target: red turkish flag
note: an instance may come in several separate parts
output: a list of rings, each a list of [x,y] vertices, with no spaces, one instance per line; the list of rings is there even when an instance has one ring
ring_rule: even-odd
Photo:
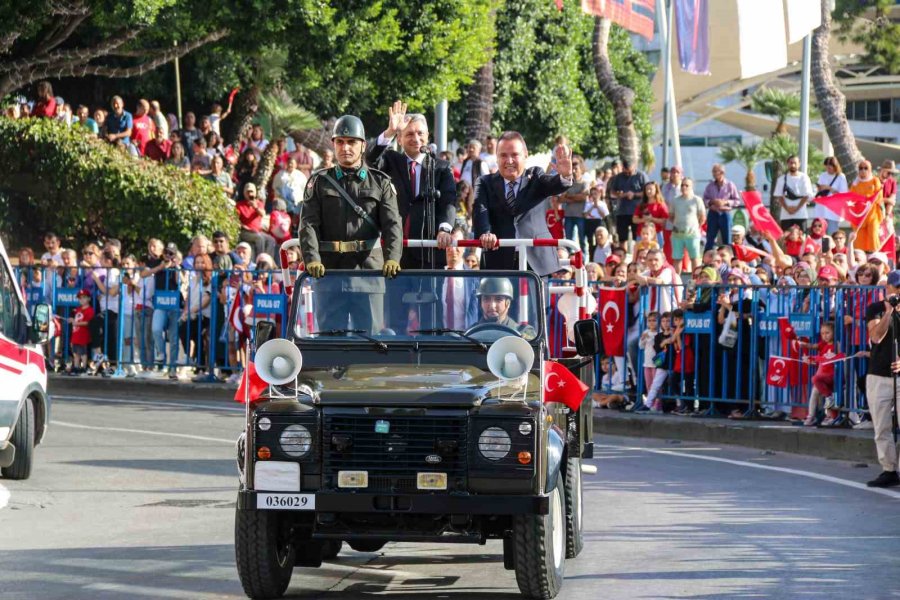
[[[755,227],[760,231],[764,233],[768,232],[777,239],[783,236],[783,231],[774,219],[769,211],[763,204],[762,198],[759,192],[751,191],[744,191],[742,194],[743,200]]]
[[[884,219],[881,224],[879,232],[880,247],[880,251],[885,253],[892,264],[896,261],[896,237],[893,228],[893,224],[891,219]]]
[[[249,399],[250,403],[256,402],[261,394],[266,390],[267,385],[259,376],[256,369],[255,364],[251,361],[242,375],[239,387],[235,393],[234,400],[241,403],[244,403],[247,387],[249,384]]]
[[[814,253],[818,253],[821,249],[810,237],[806,237],[804,244],[802,248],[802,254]]]
[[[793,362],[777,356],[771,356],[768,362],[766,384],[781,388],[787,388],[789,376],[788,367],[788,362]]]
[[[739,261],[748,262],[765,257],[770,257],[770,254],[762,250],[746,245],[733,245],[734,255]]]
[[[599,296],[600,324],[603,347],[607,356],[625,356],[626,306],[625,288],[611,288],[601,287]]]
[[[556,210],[546,210],[546,221],[548,229],[553,239],[562,239],[564,235],[564,227],[563,223],[564,219],[564,209],[558,209]]]
[[[800,359],[800,347],[797,343],[799,339],[795,330],[787,317],[780,317],[778,320],[782,351],[786,358]],[[788,381],[791,385],[795,385],[799,382],[800,376],[800,366],[799,362],[791,361],[785,367],[788,377]]]
[[[544,402],[561,402],[574,411],[579,409],[589,389],[584,383],[563,365],[557,362],[549,361],[544,361]]]
[[[852,225],[854,229],[858,229],[865,219],[873,207],[878,194],[868,197],[855,193],[847,192],[816,198],[815,203],[825,207],[831,211],[845,219]]]

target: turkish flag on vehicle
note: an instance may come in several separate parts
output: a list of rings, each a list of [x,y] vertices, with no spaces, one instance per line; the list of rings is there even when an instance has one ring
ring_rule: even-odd
[[[789,375],[788,368],[788,360],[782,357],[772,356],[768,360],[766,382],[767,384],[776,387],[783,388],[787,387]]]
[[[777,239],[783,236],[783,231],[774,219],[769,211],[763,204],[762,198],[758,191],[744,191],[742,194],[743,200],[755,227],[760,231],[764,233],[768,232]]]
[[[625,356],[626,306],[625,288],[611,288],[601,287],[599,296],[601,337],[606,356]]]
[[[854,229],[858,229],[865,220],[874,205],[878,195],[877,193],[869,198],[856,193],[848,192],[820,197],[815,199],[816,204],[821,205],[845,219],[851,224]]]
[[[563,365],[557,362],[549,361],[544,361],[544,379],[543,383],[544,393],[544,402],[559,402],[564,404],[572,410],[578,410],[589,389],[583,382]]]
[[[250,403],[257,401],[262,393],[267,388],[267,384],[259,377],[254,363],[251,361],[243,372],[239,386],[234,396],[234,400],[241,403],[245,402],[245,394],[248,394]],[[249,386],[249,394],[247,391]]]

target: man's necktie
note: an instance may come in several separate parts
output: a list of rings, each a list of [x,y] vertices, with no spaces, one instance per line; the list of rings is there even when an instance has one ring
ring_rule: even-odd
[[[447,308],[447,327],[450,329],[456,329],[455,316],[455,284],[453,278],[448,278],[447,283],[447,292],[446,296]]]
[[[513,211],[515,198],[515,181],[507,183],[506,203],[511,212]]]
[[[416,168],[417,162],[413,160],[409,164],[409,172],[411,191],[412,195],[409,199],[409,204],[406,217],[404,224],[404,238],[409,239],[410,235],[410,225],[413,200],[416,194]]]

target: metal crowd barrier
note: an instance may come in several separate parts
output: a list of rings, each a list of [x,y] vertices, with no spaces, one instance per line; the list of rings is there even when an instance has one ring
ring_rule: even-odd
[[[257,319],[273,319],[285,335],[287,326],[288,300],[282,289],[282,271],[214,270],[205,273],[191,269],[166,269],[165,285],[161,290],[149,283],[153,276],[140,278],[140,269],[72,268],[47,268],[36,266],[15,269],[28,306],[44,303],[50,304],[62,327],[48,354],[51,364],[67,365],[71,357],[72,325],[70,321],[79,305],[78,294],[83,289],[89,291],[94,317],[89,327],[92,338],[88,353],[89,362],[96,354],[103,354],[102,362],[116,376],[127,376],[131,366],[169,371],[183,367],[197,368],[213,382],[216,369],[223,375],[242,369],[237,357],[241,347],[240,336],[252,336]],[[95,280],[106,281],[116,270],[119,275],[119,294],[102,293]],[[243,326],[240,332],[231,323],[231,310],[239,291],[241,315],[236,320]],[[124,277],[142,282],[139,287],[126,285]],[[203,303],[207,292],[210,296],[209,303]],[[96,279],[91,275],[92,271],[99,273]]]
[[[695,289],[707,302],[693,301],[671,306],[685,311],[685,326],[683,336],[693,351],[693,366],[683,351],[678,364],[667,364],[668,376],[659,397],[670,410],[678,403],[709,416],[727,414],[736,408],[746,415],[758,409],[765,411],[783,411],[795,418],[805,418],[817,364],[799,362],[800,357],[817,355],[815,348],[800,348],[782,341],[779,319],[786,318],[799,340],[816,345],[820,340],[821,322],[833,321],[836,352],[845,356],[834,363],[833,393],[827,405],[838,412],[838,422],[852,413],[867,413],[863,380],[866,373],[868,342],[864,314],[869,303],[883,300],[884,288],[859,286],[809,287],[786,287],[718,285]],[[627,373],[621,386],[604,379],[599,356],[595,363],[595,391],[625,395],[638,406],[649,389],[644,373],[644,353],[637,347],[641,332],[646,330],[651,294],[674,294],[673,286],[648,285],[626,292],[626,309],[622,318],[625,334],[625,356],[609,357],[619,371]],[[717,322],[717,299],[725,291],[743,299],[735,308],[738,321],[746,324],[737,328],[737,338],[732,349],[725,347],[719,340],[723,326]],[[564,355],[565,319],[555,310],[552,298],[548,305],[548,338],[551,357]],[[785,358],[786,387],[779,387],[767,384],[769,358]],[[601,286],[591,283],[596,295]],[[564,285],[569,282],[554,281],[550,284]],[[599,310],[592,316],[600,322]],[[692,289],[682,286],[683,293]]]

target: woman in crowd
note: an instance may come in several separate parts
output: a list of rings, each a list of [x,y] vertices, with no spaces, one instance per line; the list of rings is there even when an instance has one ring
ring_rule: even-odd
[[[752,321],[753,309],[748,277],[741,270],[733,269],[728,272],[727,282],[730,287],[721,290],[716,302],[718,306],[716,319],[722,330],[717,339],[720,351],[724,351],[725,376],[723,397],[736,401],[731,403],[719,403],[718,408],[721,412],[726,412],[729,418],[742,418],[749,407],[742,408],[742,403],[750,401],[750,388],[751,374],[740,367],[751,362]]]
[[[866,252],[875,252],[880,250],[881,244],[879,237],[880,226],[884,218],[884,203],[881,194],[882,184],[878,177],[872,172],[872,164],[867,160],[862,160],[858,166],[858,175],[851,186],[850,191],[868,198],[875,196],[875,203],[857,231],[855,247]]]
[[[639,236],[644,224],[653,223],[655,227],[660,247],[664,247],[664,235],[660,232],[664,232],[665,224],[669,218],[669,211],[657,183],[652,181],[646,183],[643,188],[644,196],[644,201],[638,205],[634,213],[633,222],[638,224],[638,234]],[[665,255],[669,256],[671,252]]]
[[[165,164],[172,166],[186,173],[190,172],[191,166],[190,162],[185,153],[184,147],[179,140],[179,141],[171,143],[169,158],[165,160]]]
[[[833,155],[824,159],[825,170],[820,175],[817,182],[817,190],[816,198],[847,192],[848,188],[846,177],[843,173],[839,162]],[[826,220],[826,234],[832,235],[839,231],[840,217],[817,202],[812,214],[813,218],[820,218]]]

